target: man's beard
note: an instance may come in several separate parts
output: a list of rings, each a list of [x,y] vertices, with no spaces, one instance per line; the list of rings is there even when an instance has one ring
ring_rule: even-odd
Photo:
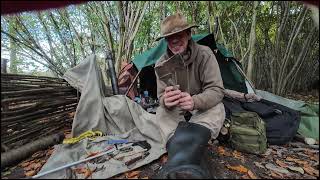
[[[179,54],[181,55],[183,60],[185,61],[189,59],[191,54],[191,52],[189,46],[187,46],[187,48],[181,53]]]

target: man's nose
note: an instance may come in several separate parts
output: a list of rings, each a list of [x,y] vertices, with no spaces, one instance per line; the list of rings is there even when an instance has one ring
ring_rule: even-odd
[[[173,38],[172,41],[172,43],[177,43],[179,41],[178,38]]]

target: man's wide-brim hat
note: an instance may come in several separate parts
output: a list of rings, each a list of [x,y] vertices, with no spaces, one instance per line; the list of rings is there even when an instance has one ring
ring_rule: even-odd
[[[188,23],[185,17],[179,12],[175,14],[167,17],[162,21],[160,26],[161,36],[156,39],[156,41],[157,41],[163,38],[188,29],[190,28],[197,27],[199,26],[191,24],[193,25],[188,24]]]

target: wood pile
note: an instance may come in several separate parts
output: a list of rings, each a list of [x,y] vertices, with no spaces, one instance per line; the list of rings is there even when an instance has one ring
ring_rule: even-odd
[[[63,129],[71,129],[73,117],[73,115],[76,109],[80,94],[63,79],[50,77],[12,74],[1,73],[1,151],[7,151],[41,138],[55,133],[63,131]]]

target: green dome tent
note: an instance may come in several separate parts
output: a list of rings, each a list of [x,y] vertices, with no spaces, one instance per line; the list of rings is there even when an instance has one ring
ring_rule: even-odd
[[[192,37],[193,40],[202,45],[208,46],[214,52],[215,52],[220,69],[225,89],[229,89],[234,90],[239,92],[243,92],[247,93],[247,89],[245,83],[245,79],[238,70],[236,66],[232,61],[233,59],[241,68],[241,63],[235,60],[231,52],[229,51],[221,45],[216,43],[213,34],[200,34],[194,35]],[[148,81],[148,84],[154,84],[156,86],[155,82],[151,82],[150,78],[156,81],[151,72],[145,72],[148,71],[153,71],[153,69],[148,66],[152,67],[166,50],[167,46],[166,40],[162,39],[157,46],[150,49],[135,57],[132,61],[137,69],[143,73],[139,75],[142,79],[141,85],[145,85],[144,81]],[[142,78],[147,74],[148,79]],[[144,69],[144,68],[149,67],[148,70]],[[213,50],[219,50],[216,52]],[[146,89],[149,91],[147,87]]]

